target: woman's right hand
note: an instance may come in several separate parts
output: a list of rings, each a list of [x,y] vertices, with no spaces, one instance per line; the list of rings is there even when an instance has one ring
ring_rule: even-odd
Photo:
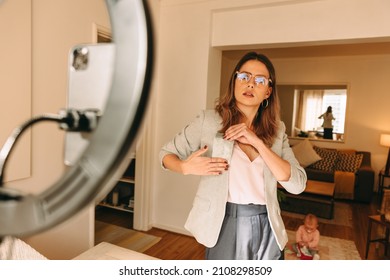
[[[228,170],[229,166],[227,159],[216,157],[207,157],[201,156],[209,149],[206,145],[205,147],[193,153],[185,160],[181,161],[181,167],[182,173],[186,175],[190,174],[195,175],[221,175],[223,172]]]
[[[209,149],[206,145],[204,148],[198,150],[193,153],[186,159],[182,160],[175,154],[169,154],[165,155],[163,159],[163,163],[164,167],[172,171],[180,173],[186,175],[219,175],[228,170],[229,165],[226,159],[217,157],[207,157],[201,156]]]

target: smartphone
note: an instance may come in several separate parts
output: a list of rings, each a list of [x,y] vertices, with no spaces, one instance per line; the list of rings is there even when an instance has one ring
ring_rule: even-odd
[[[98,109],[103,115],[106,102],[109,95],[113,72],[115,49],[113,43],[99,43],[97,44],[88,44],[78,45],[72,48],[69,53],[68,64],[68,80],[67,107],[80,110],[87,109]],[[66,132],[65,138],[64,157],[65,164],[70,166],[76,163],[80,156],[89,144],[91,133],[70,132]]]

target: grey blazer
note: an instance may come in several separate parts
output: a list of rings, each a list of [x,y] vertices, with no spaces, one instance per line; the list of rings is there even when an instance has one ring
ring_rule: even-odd
[[[225,172],[221,175],[215,176],[202,176],[200,182],[196,195],[194,199],[192,208],[185,224],[185,228],[191,232],[198,242],[208,247],[213,247],[217,242],[225,214],[225,210],[228,194],[228,176],[229,172]],[[169,142],[163,146],[160,152],[160,163],[166,154],[175,154],[181,159],[185,159],[194,152],[207,145],[209,148],[206,156],[221,157],[230,161],[233,149],[234,142],[225,140],[218,131],[221,126],[221,117],[213,110],[205,110],[198,115],[193,122],[189,124]],[[290,163],[291,167],[291,176],[288,181],[278,182],[289,192],[295,194],[299,194],[305,189],[307,177],[304,170],[297,161],[289,145],[284,125],[281,121],[276,138],[272,147],[274,152]],[[277,198],[277,182],[269,169],[265,165],[264,170],[266,206],[271,227],[280,249],[283,250],[288,240],[287,234],[281,216],[279,204]]]

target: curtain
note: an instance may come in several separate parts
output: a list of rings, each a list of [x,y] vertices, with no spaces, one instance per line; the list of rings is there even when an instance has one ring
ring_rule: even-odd
[[[324,90],[302,90],[301,93],[300,103],[302,109],[301,114],[298,118],[298,126],[301,130],[306,131],[313,130],[317,130],[317,128],[321,126],[322,122],[323,121],[317,118],[322,114],[322,102],[324,94]]]

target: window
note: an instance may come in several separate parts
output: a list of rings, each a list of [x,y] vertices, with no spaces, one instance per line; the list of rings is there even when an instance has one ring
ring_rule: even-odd
[[[328,107],[332,106],[332,113],[335,120],[333,120],[333,133],[344,134],[344,130],[346,107],[347,89],[325,89],[323,90],[303,90],[298,92],[302,110],[301,113],[302,115],[297,118],[297,125],[307,131],[323,131],[322,126],[323,120],[317,118],[321,115],[326,112]]]
[[[342,89],[338,90],[336,89],[334,90],[325,90],[323,99],[322,112],[325,112],[329,105],[332,107],[332,112],[335,119],[333,122],[333,133],[339,133],[343,134],[344,132],[345,117],[346,109],[346,101],[347,97],[346,93],[346,89]]]
[[[322,126],[323,120],[317,118],[325,112],[329,106],[332,106],[332,113],[335,119],[332,123],[333,127],[333,140],[343,141],[345,137],[346,106],[347,100],[347,85],[343,84],[320,84],[316,85],[288,84],[283,85],[278,85],[277,91],[279,96],[281,108],[281,117],[286,126],[286,133],[292,137],[308,137],[312,139],[323,139],[323,130]]]

